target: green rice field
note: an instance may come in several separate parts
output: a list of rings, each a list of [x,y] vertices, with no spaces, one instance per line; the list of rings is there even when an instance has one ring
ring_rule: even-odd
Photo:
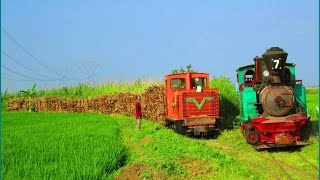
[[[55,113],[8,113],[4,112],[2,115],[2,122],[3,126],[2,135],[2,157],[3,161],[2,166],[3,179],[99,179],[104,177],[111,172],[119,168],[124,162],[125,154],[125,150],[120,140],[119,133],[119,126],[113,118],[97,114],[77,114]]]

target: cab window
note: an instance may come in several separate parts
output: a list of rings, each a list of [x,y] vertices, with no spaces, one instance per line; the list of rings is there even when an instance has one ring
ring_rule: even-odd
[[[196,88],[198,86],[202,86],[200,87],[205,88],[207,85],[207,81],[206,83],[207,79],[205,78],[193,78],[192,81],[192,88]]]
[[[253,70],[249,70],[247,71],[246,71],[244,79],[245,79],[245,84],[251,84],[253,82],[255,73]]]
[[[185,79],[183,78],[173,78],[175,79],[171,79],[170,84],[171,89],[185,89]]]

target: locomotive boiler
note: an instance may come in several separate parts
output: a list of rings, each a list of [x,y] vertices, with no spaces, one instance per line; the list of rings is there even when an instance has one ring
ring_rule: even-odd
[[[239,86],[240,96],[240,108],[241,130],[246,139],[247,143],[254,145],[258,149],[275,147],[306,145],[311,132],[311,123],[306,113],[307,108],[305,88],[302,83],[302,80],[296,80],[295,64],[286,62],[288,54],[282,49],[278,47],[271,47],[260,57],[254,57],[254,64],[242,67],[237,70],[237,81]]]

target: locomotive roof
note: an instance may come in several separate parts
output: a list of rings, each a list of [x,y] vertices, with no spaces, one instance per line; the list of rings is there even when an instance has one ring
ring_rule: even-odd
[[[245,69],[254,67],[254,64],[250,64],[252,65],[248,65],[240,67],[237,69],[236,68],[237,73],[240,69]]]
[[[188,73],[194,75],[204,75],[205,76],[210,74],[208,73],[194,72],[183,72],[185,73],[181,73],[167,74],[166,77],[181,75],[186,75]]]

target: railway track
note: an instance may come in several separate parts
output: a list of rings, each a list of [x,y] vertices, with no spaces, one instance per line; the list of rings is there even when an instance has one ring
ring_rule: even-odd
[[[300,162],[302,162],[310,167],[315,171],[310,172],[300,168],[293,165],[280,160],[277,160],[275,156],[274,157],[275,153],[279,152],[279,149],[275,149],[277,150],[271,152],[267,150],[267,154],[262,154],[262,152],[254,152],[246,151],[247,156],[254,156],[259,158],[266,162],[272,162],[272,164],[276,165],[283,174],[287,179],[294,179],[293,173],[291,172],[297,172],[305,177],[305,179],[318,179],[318,167],[312,163],[300,154],[300,152],[294,153],[293,152],[292,156],[298,156],[300,160]],[[238,149],[229,145],[226,146],[229,146],[228,151],[232,151],[230,152],[235,155],[238,154],[237,150]],[[262,167],[261,168],[265,167],[261,165],[257,165]],[[224,146],[225,149],[225,143],[223,146]],[[237,156],[232,156],[235,157]]]
[[[280,162],[276,160],[272,154],[268,154],[271,156],[273,163],[274,161],[276,165],[277,163],[277,165],[282,171],[282,173],[283,171],[285,175],[291,180],[292,178],[288,172],[283,168],[284,167],[280,165],[282,164],[278,163]]]
[[[259,157],[267,161],[267,162],[271,160],[272,162],[278,166],[286,177],[290,180],[294,178],[290,175],[292,173],[288,172],[288,169],[293,170],[302,174],[309,177],[309,178],[318,179],[318,176],[312,173],[308,172],[303,169],[293,166],[292,165],[276,159],[273,154],[273,152],[267,152],[267,153],[270,158],[264,157],[263,155],[255,153],[251,153],[257,157]],[[318,169],[318,168],[304,157],[299,153],[295,154],[298,155],[300,159],[308,164],[314,169],[315,169],[317,173]],[[275,152],[279,152],[278,148]]]
[[[268,154],[271,158],[274,163],[277,164],[277,165],[288,178],[289,179],[293,179],[289,172],[285,169],[290,169],[298,172],[304,175],[310,177],[308,178],[318,179],[318,176],[314,175],[316,174],[311,173],[299,168],[293,166],[287,163],[281,162],[283,161],[276,160],[272,153],[268,153]],[[299,153],[298,155],[302,157]],[[313,164],[312,167],[314,166]]]
[[[319,170],[317,166],[313,164],[300,154],[297,154],[302,160],[306,162],[311,166],[313,166],[311,167],[317,171]]]

